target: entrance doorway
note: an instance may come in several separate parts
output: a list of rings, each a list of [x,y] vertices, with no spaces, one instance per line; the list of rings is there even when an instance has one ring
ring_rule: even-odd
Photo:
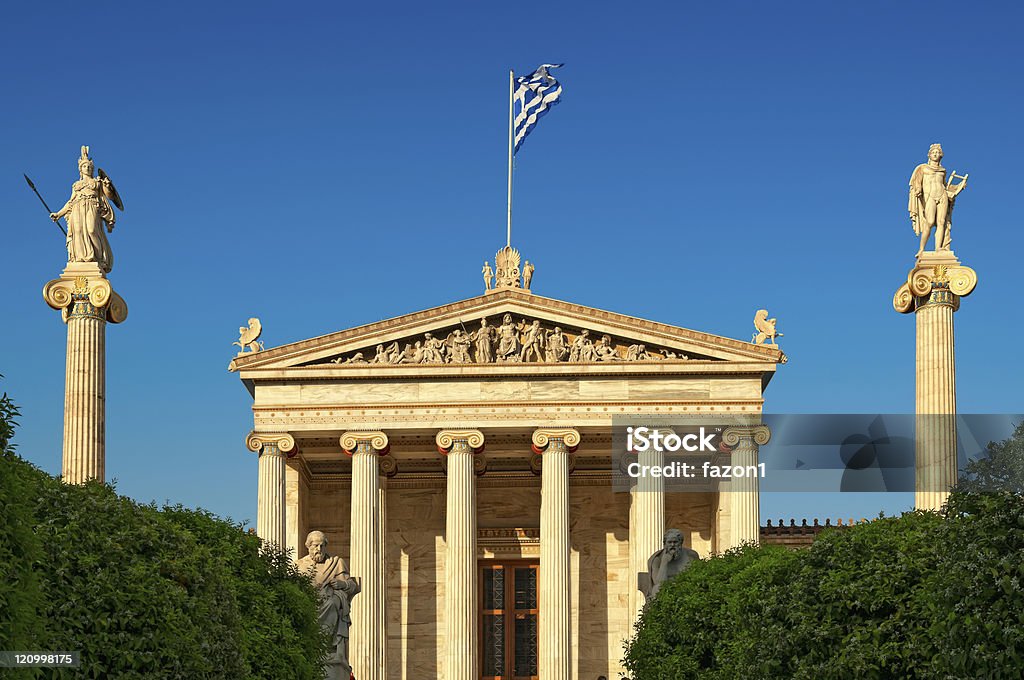
[[[538,562],[528,560],[494,561],[489,560],[481,563],[480,583],[481,591],[481,651],[482,679],[487,680],[538,680]]]

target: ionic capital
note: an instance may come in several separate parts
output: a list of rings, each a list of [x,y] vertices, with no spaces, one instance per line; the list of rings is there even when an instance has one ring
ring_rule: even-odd
[[[742,442],[749,447],[758,446],[762,446],[768,443],[771,435],[770,430],[765,424],[752,425],[730,426],[725,429],[722,435],[722,441],[727,445],[734,448]]]
[[[909,272],[906,283],[899,288],[893,298],[894,309],[900,313],[910,313],[930,304],[943,304],[952,306],[955,311],[959,306],[959,298],[969,295],[977,285],[978,276],[972,268],[960,265],[953,257],[948,264],[940,264],[920,263]]]
[[[580,443],[581,437],[578,431],[572,428],[539,428],[532,433],[532,450],[539,455],[548,450],[563,450],[574,451]]]
[[[461,452],[478,453],[484,449],[484,436],[481,431],[472,429],[446,429],[438,432],[435,438],[435,442],[438,450],[442,455],[447,455],[451,452],[457,450]]]
[[[376,453],[383,456],[389,452],[389,441],[387,435],[380,431],[353,431],[344,433],[340,438],[340,446],[349,456],[358,453]]]
[[[67,322],[69,318],[80,317],[92,317],[115,323],[123,322],[127,317],[127,305],[121,296],[114,291],[107,279],[99,277],[94,278],[81,275],[73,278],[64,276],[48,282],[43,289],[43,297],[48,305],[61,311],[63,320]]]
[[[298,453],[293,436],[287,433],[273,433],[251,432],[246,439],[246,445],[248,449],[261,455],[265,453],[271,454],[279,452],[286,454],[290,458]]]

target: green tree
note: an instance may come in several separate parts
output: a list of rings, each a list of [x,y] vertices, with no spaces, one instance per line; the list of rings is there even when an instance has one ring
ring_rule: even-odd
[[[71,486],[42,472],[10,451],[18,409],[5,394],[0,401],[0,650],[79,650],[83,667],[73,670],[26,671],[21,677],[213,679],[320,680],[329,640],[316,621],[316,594],[307,577],[298,573],[283,551],[266,547],[239,525],[218,519],[207,511],[139,504],[117,494],[112,487],[96,481]]]
[[[1008,491],[1019,494],[1024,493],[1024,422],[1017,425],[1012,435],[1001,442],[989,442],[986,451],[987,455],[979,459],[970,461],[965,467],[964,472],[957,486],[958,490],[966,492],[989,492]]]
[[[10,441],[13,437],[17,424],[16,419],[20,414],[18,409],[5,391],[0,399],[0,451],[13,451],[15,447]]]
[[[0,399],[0,650],[23,650],[38,649],[44,638],[45,622],[37,614],[43,603],[40,579],[34,567],[42,558],[42,545],[33,531],[34,521],[32,502],[36,484],[44,474],[21,462],[14,452],[11,440],[15,432],[18,409],[5,392]]]
[[[810,548],[789,552],[773,546],[744,548],[696,564],[666,585],[642,615],[634,638],[628,643],[624,661],[634,680],[733,679],[877,679],[1020,678],[1024,656],[1024,495],[1004,491],[979,494],[954,491],[943,514],[919,511],[822,533]]]

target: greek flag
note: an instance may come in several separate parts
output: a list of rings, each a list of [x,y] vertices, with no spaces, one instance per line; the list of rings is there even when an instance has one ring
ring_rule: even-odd
[[[548,70],[560,67],[564,64],[543,64],[530,75],[516,78],[516,88],[513,95],[514,105],[514,151],[518,151],[519,147],[535,126],[539,118],[546,114],[551,107],[558,103],[562,90],[561,86]]]

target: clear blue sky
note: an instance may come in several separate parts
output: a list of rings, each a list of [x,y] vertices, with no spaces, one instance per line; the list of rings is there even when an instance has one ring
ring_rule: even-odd
[[[913,411],[914,320],[893,312],[890,299],[911,265],[916,244],[906,212],[907,178],[935,140],[944,144],[946,168],[972,174],[954,215],[953,248],[980,275],[979,287],[956,314],[960,411],[976,413],[1024,413],[1018,347],[1024,326],[1011,302],[1020,284],[1020,168],[1024,13],[1018,4],[910,3],[368,3],[15,4],[5,9],[0,201],[5,208],[2,265],[6,323],[0,336],[0,384],[22,407],[19,452],[49,472],[60,472],[65,328],[39,292],[64,266],[63,240],[21,178],[26,171],[55,208],[66,200],[82,143],[116,182],[127,206],[111,239],[117,262],[111,280],[130,305],[129,320],[108,328],[107,474],[132,498],[198,505],[241,520],[255,516],[256,460],[242,442],[252,423],[249,395],[227,370],[238,326],[256,314],[269,347],[479,294],[479,267],[504,241],[507,73],[562,60],[563,102],[544,119],[517,156],[514,242],[537,266],[535,293],[742,339],[750,338],[753,311],[764,306],[779,319],[789,357],[767,390],[767,410],[777,413]],[[795,494],[764,499],[762,517],[861,515],[904,509],[911,498]]]

